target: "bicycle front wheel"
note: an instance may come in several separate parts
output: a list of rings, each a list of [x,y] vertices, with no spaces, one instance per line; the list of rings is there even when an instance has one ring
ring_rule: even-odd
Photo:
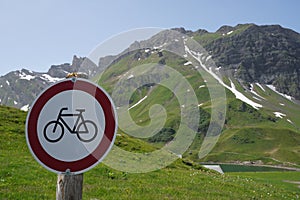
[[[79,140],[85,142],[89,142],[93,140],[94,140],[97,135],[98,131],[98,129],[96,125],[93,121],[89,120],[88,120],[81,122],[78,126],[77,132],[77,136]],[[87,130],[85,131],[80,131],[82,130]]]
[[[57,142],[62,138],[64,134],[64,130],[63,126],[60,122],[56,121],[50,121],[45,127],[43,132],[44,134],[44,136],[47,141],[52,143]]]

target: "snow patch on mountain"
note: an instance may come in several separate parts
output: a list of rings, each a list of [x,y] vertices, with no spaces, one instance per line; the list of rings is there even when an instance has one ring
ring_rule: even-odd
[[[250,84],[250,92],[257,96],[258,97],[262,99],[266,99],[260,95],[255,91],[254,90],[254,85],[252,84]]]
[[[161,49],[165,46],[167,45],[166,41],[164,44],[158,46],[154,46],[153,49],[158,50],[156,49]]]
[[[233,33],[233,32],[234,31],[230,31],[225,34],[229,35]]]
[[[20,79],[27,80],[29,81],[35,78],[35,76],[27,74],[26,73],[22,71],[19,75]]]
[[[281,118],[285,117],[286,115],[286,114],[279,112],[273,112],[276,117]]]
[[[29,104],[25,105],[20,108],[20,110],[25,111],[27,112],[29,109]]]
[[[147,97],[147,95],[141,99],[135,104],[128,108],[128,110],[129,110],[135,107],[145,100]]]
[[[265,90],[261,84],[260,83],[256,83],[257,87],[258,85],[265,93]]]
[[[47,74],[43,74],[40,78],[48,82],[52,82],[53,83],[59,81],[64,79],[62,78],[56,78],[51,76]]]
[[[231,89],[230,87],[231,93],[232,91],[235,95],[237,99],[239,99],[244,102],[250,105],[254,108],[257,109],[261,107],[262,107],[262,105],[255,102],[246,97],[246,96],[237,90],[234,84],[231,79],[229,79],[231,83]]]
[[[229,35],[233,33],[233,31],[228,31],[230,32],[224,33],[221,35],[224,36]]]
[[[201,55],[203,55],[198,52],[195,52],[189,49],[189,48],[184,41],[184,44],[186,53],[190,55],[200,63],[201,67],[211,75],[223,86],[231,91],[236,97],[237,98],[253,107],[253,108],[258,109],[262,107],[262,105],[255,102],[251,100],[243,94],[237,90],[233,82],[230,79],[231,85],[231,86],[226,85],[220,77],[215,73],[211,67],[208,69],[202,62]],[[207,62],[211,57],[211,55],[209,55],[206,59]]]
[[[127,77],[127,80],[133,78],[134,76],[135,75],[131,74]]]
[[[206,62],[207,61],[210,59],[211,59],[212,56],[210,55],[206,58]]]
[[[261,99],[255,96],[252,96],[253,99],[260,101],[263,101]]]
[[[184,62],[184,66],[191,65],[192,63],[193,62],[189,61],[185,63]]]
[[[265,85],[273,91],[282,96],[291,101],[292,101],[293,97],[286,94],[281,93],[278,91],[277,91],[275,86],[271,85]]]

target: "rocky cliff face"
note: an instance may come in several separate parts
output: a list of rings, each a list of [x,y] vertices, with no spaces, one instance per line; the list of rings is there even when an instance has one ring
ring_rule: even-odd
[[[284,28],[279,25],[270,25],[260,26],[253,24],[240,24],[234,27],[228,26],[221,26],[216,32],[212,33],[202,29],[195,31],[186,30],[183,28],[174,28],[175,31],[192,37],[202,45],[211,56],[217,66],[221,68],[224,75],[236,79],[246,87],[253,83],[260,83],[274,86],[280,92],[294,97],[300,100],[300,34],[292,30]],[[172,40],[176,40],[176,34],[172,33],[168,33],[168,39],[163,32],[154,36],[149,40],[138,43],[134,43],[131,48],[137,47],[141,48],[150,46],[150,44],[161,48]],[[179,45],[175,47],[177,52],[181,51],[177,49],[181,49],[184,55],[184,46]],[[174,34],[174,36],[169,35]]]
[[[252,83],[257,82],[265,84],[273,84],[280,92],[288,94],[300,100],[300,34],[288,29],[285,29],[278,25],[264,26],[259,26],[252,24],[248,25],[239,25],[235,27],[230,27],[226,26],[222,27],[215,33],[212,34],[217,38],[205,44],[204,47],[211,53],[212,57],[218,66],[224,67],[225,70],[230,72],[229,74],[237,78],[243,82]]]
[[[17,70],[9,73],[4,76],[0,77],[0,104],[11,106],[27,110],[29,106],[40,92],[45,88],[51,84],[57,81],[64,79],[67,74],[71,72],[77,71],[80,65],[83,61],[83,58],[79,58],[74,55],[72,64],[67,63],[59,65],[52,65],[48,71],[44,73],[30,71],[26,69]]]

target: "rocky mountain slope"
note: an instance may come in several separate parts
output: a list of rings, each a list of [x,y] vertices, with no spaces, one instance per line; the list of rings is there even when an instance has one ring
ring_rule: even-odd
[[[221,26],[214,34],[201,29],[194,32],[180,28],[176,28],[175,30],[191,37],[201,44],[210,55],[218,67],[221,67],[226,76],[234,77],[242,83],[244,82],[250,88],[246,83],[260,83],[268,85],[273,85],[280,92],[294,97],[300,100],[300,58],[300,34],[292,30],[284,28],[278,25],[270,25],[260,26],[253,24],[240,24],[234,27],[228,26]],[[159,46],[165,44],[157,38],[159,37],[153,37],[150,43],[155,43]],[[145,41],[146,45],[150,41]]]
[[[193,89],[197,98],[197,107],[200,113],[200,118],[195,139],[187,152],[183,156],[199,161],[199,148],[210,127],[214,130],[222,129],[222,133],[216,146],[210,155],[200,161],[217,161],[228,162],[250,160],[254,162],[277,164],[300,165],[300,151],[299,147],[300,139],[300,107],[295,100],[300,99],[299,93],[300,47],[300,34],[291,30],[285,29],[277,25],[263,26],[258,26],[254,24],[244,24],[233,27],[224,26],[214,33],[210,33],[205,30],[190,31],[180,28],[163,31],[147,40],[133,43],[130,47],[118,55],[111,55],[99,59],[98,66],[83,58],[73,57],[72,65],[67,63],[53,66],[46,73],[34,72],[24,69],[8,73],[0,78],[0,104],[11,106],[27,110],[34,99],[43,89],[56,81],[63,79],[67,73],[80,70],[88,74],[110,93],[112,93],[114,86],[121,80],[133,81],[141,77],[145,84],[132,94],[129,100],[128,110],[135,123],[146,128],[151,122],[148,110],[154,105],[162,105],[165,109],[166,115],[158,111],[159,117],[166,117],[166,121],[156,135],[144,140],[157,146],[168,144],[178,132],[181,110],[187,109],[187,105],[181,102],[167,89],[152,82],[159,81],[169,76],[164,72],[146,69],[134,72],[133,67],[155,63],[162,65],[166,65],[178,71],[189,83],[192,88],[183,91],[187,96]],[[226,116],[219,116],[224,120],[224,124],[211,124],[211,111],[213,107],[207,81],[196,70],[201,70],[226,90]],[[119,84],[117,88],[119,97],[114,99],[117,106],[125,102],[122,95],[129,90],[128,84]],[[183,34],[189,36],[201,44],[206,50],[201,49],[193,49],[193,43],[189,44],[189,40]],[[98,74],[107,67],[101,78],[97,78]],[[147,71],[153,74],[152,80],[150,76],[142,74]],[[136,125],[130,131],[135,132]],[[175,84],[177,80],[169,80]],[[119,146],[127,146],[120,143]]]
[[[179,28],[173,29],[177,31],[192,37],[202,45],[211,55],[217,66],[222,67],[223,72],[228,76],[236,78],[245,87],[250,88],[250,84],[258,83],[270,85],[279,92],[300,99],[300,39],[300,35],[292,30],[286,29],[278,25],[274,25],[258,26],[254,24],[242,24],[234,27],[226,26],[222,27],[214,33],[210,33],[205,30],[200,29],[194,32]],[[136,42],[126,51],[117,56],[108,56],[100,59],[97,66],[90,62],[83,62],[84,58],[77,58],[75,55],[71,64],[67,63],[59,65],[53,65],[46,73],[34,72],[24,69],[8,73],[0,78],[0,104],[12,106],[19,108],[25,107],[29,105],[40,91],[50,84],[65,77],[68,72],[76,71],[80,69],[92,76],[98,73],[104,67],[122,58],[120,55],[125,55],[128,50],[151,45],[156,48],[161,47],[167,42],[163,33],[160,33],[148,40],[140,42]],[[179,45],[176,49],[180,49],[183,53],[184,47]],[[85,66],[79,66],[84,63]]]
[[[227,70],[231,70],[233,75],[240,80],[244,82],[268,84],[274,85],[280,92],[288,94],[298,99],[300,98],[300,35],[294,31],[282,28],[278,25],[268,26],[258,26],[252,24],[248,25],[241,25],[234,27],[221,27],[215,34],[220,36],[212,42],[205,45],[206,49],[211,52],[212,57],[219,66],[223,66]]]
[[[121,129],[126,133],[135,135],[141,133],[150,126],[157,117],[162,120],[166,117],[165,122],[158,133],[154,136],[145,140],[156,145],[166,146],[177,136],[180,117],[184,116],[184,110],[187,109],[187,104],[183,103],[169,90],[155,83],[149,84],[151,81],[158,82],[169,76],[162,71],[163,67],[152,70],[151,65],[157,62],[158,66],[168,66],[179,72],[190,84],[197,97],[200,114],[199,125],[195,139],[186,153],[182,155],[175,151],[176,155],[190,158],[196,161],[235,162],[250,161],[254,163],[280,164],[298,166],[300,157],[299,145],[300,141],[299,129],[300,125],[300,108],[295,99],[276,86],[277,77],[276,73],[281,74],[279,65],[273,69],[272,73],[266,71],[264,80],[257,78],[265,74],[259,74],[250,79],[246,78],[251,75],[251,69],[245,68],[244,72],[240,71],[239,60],[227,65],[221,65],[222,58],[219,54],[214,55],[212,49],[205,53],[201,49],[195,49],[188,39],[182,35],[166,31],[160,33],[145,41],[135,43],[119,57],[115,57],[113,62],[101,77],[99,83],[110,92],[114,91],[116,105],[120,107],[120,113],[127,110],[137,126],[125,120],[129,117],[120,117],[119,124]],[[199,147],[204,145],[208,129],[218,130],[220,124],[211,122],[211,111],[214,106],[211,100],[209,88],[208,77],[201,77],[197,70],[207,73],[220,85],[225,88],[227,109],[224,126],[222,124],[222,133],[215,147],[209,155],[203,158],[199,157],[201,151]],[[223,27],[215,33],[209,33],[203,30],[193,32],[182,29],[175,29],[180,32],[188,35],[203,44],[206,48],[211,47],[217,48],[223,45],[221,41],[226,40],[222,52],[227,52],[229,58],[246,57],[248,55],[237,55],[226,51],[226,41],[237,37],[242,49],[244,42],[243,38],[246,31],[257,25],[247,24],[234,27]],[[148,83],[137,89],[126,102],[124,93],[128,92],[128,88],[144,81]],[[153,116],[152,106],[161,105],[165,110],[166,116],[156,111],[157,116]],[[178,85],[173,91],[179,91],[188,97],[191,89],[180,90]],[[182,82],[170,78],[170,82],[174,84]],[[297,69],[299,67],[292,65],[287,68]],[[121,107],[129,102],[128,109]],[[216,66],[213,66],[212,60],[215,60]],[[241,54],[243,50],[236,49]],[[255,54],[252,59],[258,59]],[[277,66],[275,60],[272,66]],[[152,128],[157,127],[158,121]],[[138,66],[145,66],[139,70]],[[153,75],[152,80],[148,73]],[[220,118],[225,117],[219,114]],[[252,32],[255,36],[256,31]]]
[[[79,58],[75,56],[73,58],[72,64],[66,63],[59,65],[52,65],[48,71],[43,73],[41,72],[35,72],[25,69],[23,69],[11,72],[1,77],[0,78],[0,104],[20,108],[27,111],[29,106],[40,92],[45,88],[51,84],[55,83],[57,81],[64,79],[67,74],[78,70],[84,58]]]

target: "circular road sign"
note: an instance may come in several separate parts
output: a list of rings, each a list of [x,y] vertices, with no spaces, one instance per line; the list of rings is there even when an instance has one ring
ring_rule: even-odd
[[[89,81],[78,78],[74,78],[61,81],[49,87],[38,96],[28,114],[26,122],[26,138],[28,146],[35,159],[48,170],[58,173],[70,172],[76,174],[82,173],[90,169],[103,160],[113,145],[116,136],[117,124],[116,110],[112,101],[108,94],[100,87]]]

